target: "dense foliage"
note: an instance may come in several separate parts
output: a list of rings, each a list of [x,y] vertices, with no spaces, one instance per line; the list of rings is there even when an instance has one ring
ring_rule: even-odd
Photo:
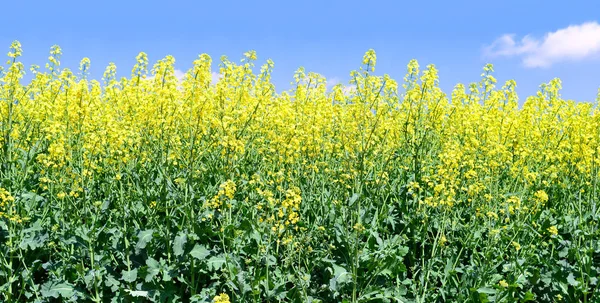
[[[258,71],[254,70],[255,52],[247,52],[239,65],[222,57],[219,82],[211,83],[211,57],[201,54],[182,80],[175,77],[174,58],[169,55],[150,69],[146,54],[140,53],[129,77],[118,78],[114,64],[108,66],[101,82],[87,79],[90,61],[83,59],[78,74],[60,66],[61,49],[53,46],[45,72],[32,66],[33,80],[24,85],[20,43],[14,42],[0,78],[0,300],[4,302],[178,302],[598,302],[597,285],[600,272],[599,218],[600,110],[595,104],[562,100],[559,79],[541,86],[538,94],[518,103],[514,80],[497,89],[491,64],[486,66],[480,82],[466,87],[458,84],[449,96],[440,91],[436,68],[431,65],[421,72],[416,61],[410,61],[402,86],[388,76],[374,76],[376,57],[372,49],[364,55],[362,68],[351,73],[351,84],[327,89],[324,77],[298,69],[293,90],[277,93],[270,79],[273,63],[269,60]]]

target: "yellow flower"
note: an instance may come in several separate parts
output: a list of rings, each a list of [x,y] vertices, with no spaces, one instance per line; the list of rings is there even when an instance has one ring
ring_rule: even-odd
[[[502,288],[506,288],[510,285],[504,280],[501,280],[500,282],[499,280],[499,284]]]
[[[444,236],[446,235],[443,235],[441,236],[439,241],[441,246],[445,246],[448,241],[446,237]]]
[[[368,65],[370,68],[373,72],[376,64],[376,54],[374,50],[373,49],[369,49],[365,54],[363,58],[363,62],[361,62],[365,65]]]
[[[215,296],[213,300],[214,303],[230,303],[230,299],[228,295],[224,293],[221,294],[216,296]]]
[[[245,53],[244,54],[245,57],[249,60],[253,61],[257,59],[256,51],[252,50],[250,51],[249,51]]]
[[[227,181],[220,185],[221,191],[222,194],[226,197],[230,199],[233,199],[236,189],[236,184],[231,180],[227,180]]]
[[[352,227],[359,233],[360,233],[365,230],[365,228],[361,223],[357,223]]]
[[[494,212],[491,211],[487,212],[487,214],[486,214],[489,218],[498,219],[498,215]]]
[[[547,194],[544,190],[538,190],[534,195],[537,201],[541,202],[542,204],[548,201],[549,198]]]
[[[19,41],[13,41],[10,47],[11,51],[7,55],[11,58],[16,58],[20,56],[21,56],[22,52],[21,45]]]
[[[515,250],[519,251],[521,249],[521,245],[517,242],[513,241],[512,244],[515,248]]]
[[[556,226],[551,226],[548,228],[548,232],[553,236],[558,235],[558,230]]]

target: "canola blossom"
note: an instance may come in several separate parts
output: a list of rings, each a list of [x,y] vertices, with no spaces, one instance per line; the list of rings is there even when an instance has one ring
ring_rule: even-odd
[[[61,47],[52,46],[46,67],[31,66],[32,80],[25,84],[21,45],[14,41],[0,77],[0,302],[141,302],[486,302],[574,302],[596,302],[600,260],[599,203],[600,141],[600,111],[598,104],[561,99],[559,78],[542,85],[537,94],[519,101],[514,80],[498,85],[491,65],[485,65],[480,81],[467,86],[459,84],[448,94],[440,89],[437,68],[410,61],[402,82],[376,74],[376,52],[366,51],[359,69],[351,72],[349,85],[338,84],[329,89],[325,77],[301,68],[293,75],[293,89],[278,93],[270,80],[275,63],[269,60],[257,69],[255,51],[246,52],[239,64],[222,56],[219,65],[220,80],[212,82],[213,59],[200,54],[182,79],[177,78],[172,55],[151,65],[146,54],[140,52],[130,73],[122,77],[111,62],[100,81],[88,78],[92,62],[84,57],[77,72],[60,66]]]

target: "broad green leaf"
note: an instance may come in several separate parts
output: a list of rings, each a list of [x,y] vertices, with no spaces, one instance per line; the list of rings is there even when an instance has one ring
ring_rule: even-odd
[[[29,249],[34,250],[45,246],[45,243],[49,238],[48,234],[43,231],[45,230],[42,226],[42,221],[38,219],[28,228],[22,230],[22,239],[18,246],[22,249],[25,250]]]
[[[112,275],[107,273],[105,283],[107,287],[110,287],[111,291],[115,292],[118,290],[121,283]]]
[[[122,277],[121,279],[126,282],[132,282],[136,281],[137,277],[137,269],[133,269],[128,271],[127,270],[123,270],[122,273]]]
[[[177,274],[173,265],[168,265],[163,261],[165,260],[161,260],[161,261],[162,281],[167,282],[167,281],[171,281],[175,276]]]
[[[209,270],[214,271],[218,270],[222,268],[226,261],[224,257],[220,256],[213,256],[207,261]]]
[[[409,251],[409,248],[405,246],[403,246],[399,247],[396,251],[396,254],[399,256],[403,257],[407,255]]]
[[[79,236],[83,241],[88,242],[90,241],[89,235],[91,232],[90,228],[89,228],[86,226],[80,226],[75,229],[75,235]]]
[[[149,282],[153,280],[160,272],[160,266],[159,262],[152,258],[150,258],[146,260],[147,269],[147,273],[145,279],[146,282]]]
[[[350,279],[350,275],[348,271],[344,268],[336,264],[332,264],[332,265],[334,269],[334,276],[338,282],[339,283],[344,283],[349,281]]]
[[[332,264],[333,270],[333,276],[330,280],[329,283],[329,287],[331,291],[337,292],[338,291],[338,287],[340,284],[344,284],[350,281],[350,273],[344,268],[334,263]]]
[[[570,273],[567,278],[567,282],[572,286],[575,287],[579,286],[580,282],[576,280],[573,274],[574,273]]]
[[[268,266],[273,266],[277,264],[277,260],[276,257],[270,254],[265,257],[265,264]]]
[[[31,204],[37,204],[46,200],[45,198],[35,193],[31,192],[26,192],[21,195],[21,199],[30,203]]]
[[[95,278],[95,274],[96,274],[94,270],[89,270],[85,276],[84,277],[84,281],[86,285],[87,286],[89,287],[94,284],[93,283]]]
[[[40,291],[42,296],[45,298],[58,298],[62,296],[64,298],[68,298],[72,297],[74,293],[74,289],[72,285],[65,283],[59,283],[52,281],[50,281],[44,284],[43,284]]]
[[[199,260],[203,260],[207,258],[210,254],[210,252],[204,245],[196,244],[190,253],[192,257],[193,257]]]
[[[564,258],[568,255],[568,251],[569,251],[568,247],[567,247],[563,248],[563,249],[559,251],[558,255],[560,258]]]
[[[184,233],[180,233],[179,235],[175,237],[175,240],[173,246],[173,252],[175,256],[179,256],[183,255],[185,249],[184,248],[185,244],[187,241],[187,237]]]
[[[135,247],[136,253],[138,255],[140,251],[144,249],[151,240],[152,239],[154,230],[152,229],[146,229],[148,230],[140,231],[137,236],[138,237],[138,241]]]
[[[148,297],[148,291],[135,291],[127,289],[124,290],[129,293],[132,297]]]
[[[47,233],[45,233],[41,234],[33,232],[22,238],[21,243],[20,241],[19,247],[24,250],[31,249],[29,250],[34,250],[45,246],[45,244],[49,237]]]

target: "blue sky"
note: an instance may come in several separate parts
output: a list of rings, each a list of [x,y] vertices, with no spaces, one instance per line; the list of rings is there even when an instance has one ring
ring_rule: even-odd
[[[410,59],[417,59],[422,67],[433,62],[439,70],[441,86],[449,94],[454,84],[478,81],[484,65],[489,62],[494,64],[499,85],[509,79],[516,79],[521,101],[536,91],[540,84],[559,76],[563,82],[562,97],[582,101],[594,101],[600,85],[600,4],[597,0],[581,1],[501,1],[312,1],[126,1],[33,1],[4,1],[2,7],[3,29],[0,33],[0,44],[7,53],[11,41],[18,40],[23,44],[23,63],[45,65],[51,45],[58,44],[63,49],[62,66],[76,69],[82,57],[90,57],[92,76],[99,79],[109,62],[116,62],[119,76],[128,76],[140,50],[147,53],[152,63],[170,54],[176,58],[176,68],[186,71],[199,54],[208,53],[212,57],[215,72],[221,54],[238,61],[247,50],[257,50],[260,65],[269,57],[275,61],[273,80],[279,90],[288,89],[295,70],[301,66],[335,80],[347,83],[350,71],[359,68],[364,51],[374,48],[378,58],[377,74],[387,73],[400,82]]]

